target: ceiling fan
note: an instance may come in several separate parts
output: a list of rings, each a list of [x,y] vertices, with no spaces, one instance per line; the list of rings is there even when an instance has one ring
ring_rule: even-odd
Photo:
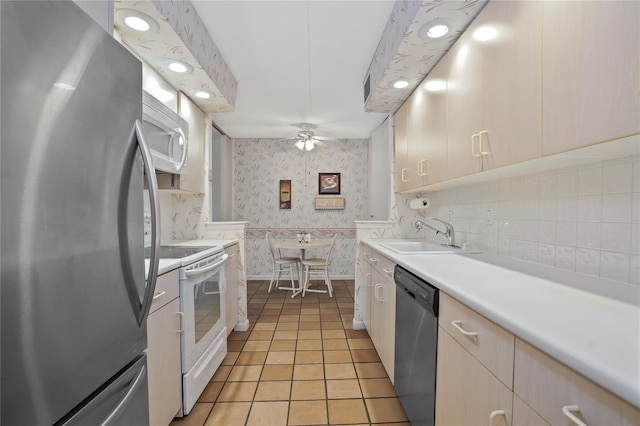
[[[295,141],[294,146],[303,151],[309,151],[315,148],[313,147],[325,148],[328,146],[320,140],[329,140],[330,138],[316,136],[313,130],[311,130],[313,126],[308,123],[303,123],[300,125],[301,129],[297,134]]]

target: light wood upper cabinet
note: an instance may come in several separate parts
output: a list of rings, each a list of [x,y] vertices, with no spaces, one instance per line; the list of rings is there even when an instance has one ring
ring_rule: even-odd
[[[397,192],[401,192],[407,190],[416,185],[416,178],[414,170],[409,161],[409,152],[408,125],[410,105],[406,101],[398,110],[394,117],[394,150],[395,156],[394,160],[395,188]]]
[[[542,2],[490,2],[449,52],[450,64],[448,87],[448,123],[449,137],[448,178],[454,178],[542,156],[542,67],[540,62],[542,57]]]
[[[429,78],[421,83],[398,111],[395,118],[396,192],[407,191],[447,179],[447,93],[446,88],[448,59],[443,58],[430,73]],[[440,90],[429,90],[427,84],[436,81],[440,82],[445,86]]]
[[[618,138],[640,132],[640,1],[550,1],[541,3],[544,11],[543,51],[543,100],[544,154],[548,155]]]
[[[440,182],[447,178],[447,144],[448,140],[447,117],[447,75],[449,58],[445,57],[436,65],[429,75],[419,86],[412,96],[411,116],[410,121],[415,119],[419,123],[409,137],[414,141],[415,147],[413,159],[419,186]],[[434,85],[443,87],[433,87]]]
[[[181,92],[179,96],[178,114],[189,123],[189,134],[188,155],[186,168],[186,172],[180,175],[179,189],[186,191],[198,193],[204,193],[206,178],[204,149],[206,136],[209,132],[206,114],[202,111]]]

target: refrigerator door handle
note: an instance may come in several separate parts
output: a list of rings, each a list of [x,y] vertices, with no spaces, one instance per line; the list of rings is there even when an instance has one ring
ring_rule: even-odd
[[[136,393],[139,387],[145,383],[144,379],[146,375],[146,366],[143,366],[139,372],[129,385],[129,389],[126,393],[118,403],[116,407],[109,414],[100,424],[100,426],[109,426],[115,424],[118,419],[126,408],[130,401]]]
[[[125,283],[131,304],[139,326],[143,325],[148,315],[153,300],[159,267],[160,235],[159,229],[160,217],[160,212],[157,180],[151,158],[151,152],[144,136],[141,122],[136,120],[130,135],[127,151],[127,163],[129,167],[125,167],[121,180],[119,207],[118,216],[121,259],[125,276]],[[131,169],[134,165],[135,153],[139,146],[141,152],[146,176],[148,181],[151,219],[151,231],[152,239],[150,259],[146,282],[145,290],[141,303],[136,285],[136,279],[133,273],[128,243],[127,216],[127,208],[128,190],[130,183]]]

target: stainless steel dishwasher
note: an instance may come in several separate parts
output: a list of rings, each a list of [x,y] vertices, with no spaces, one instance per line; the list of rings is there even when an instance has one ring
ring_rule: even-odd
[[[398,397],[412,426],[433,426],[435,422],[435,398],[438,318],[439,290],[420,278],[401,267],[396,265],[394,276],[396,287],[395,367],[395,386]]]

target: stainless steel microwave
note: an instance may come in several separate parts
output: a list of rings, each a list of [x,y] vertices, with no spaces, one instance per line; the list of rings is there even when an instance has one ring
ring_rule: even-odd
[[[156,170],[173,174],[186,173],[186,168],[188,148],[188,123],[182,118],[145,90],[143,96],[143,130],[151,151],[153,164]]]

